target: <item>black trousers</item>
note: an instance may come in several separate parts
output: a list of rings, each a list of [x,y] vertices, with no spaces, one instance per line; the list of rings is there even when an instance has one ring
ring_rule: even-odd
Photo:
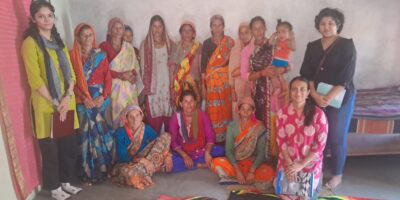
[[[58,139],[51,138],[39,139],[39,146],[41,151],[42,159],[42,166],[43,188],[47,190],[52,190],[60,187],[61,183],[72,182],[74,177],[75,173],[76,160],[78,152],[78,145],[76,136],[74,135]]]

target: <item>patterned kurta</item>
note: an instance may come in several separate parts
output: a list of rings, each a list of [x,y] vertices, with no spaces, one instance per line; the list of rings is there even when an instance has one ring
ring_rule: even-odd
[[[323,111],[317,107],[313,118],[312,124],[309,126],[304,126],[304,113],[299,117],[291,103],[278,111],[276,124],[277,126],[277,141],[279,149],[279,157],[277,170],[285,171],[285,160],[282,151],[287,149],[291,160],[294,161],[300,161],[306,158],[311,153],[316,154],[317,158],[309,163],[302,171],[307,173],[311,172],[314,173],[314,189],[317,187],[321,176],[323,156],[323,151],[325,147],[326,143],[328,128],[328,124],[327,119]]]

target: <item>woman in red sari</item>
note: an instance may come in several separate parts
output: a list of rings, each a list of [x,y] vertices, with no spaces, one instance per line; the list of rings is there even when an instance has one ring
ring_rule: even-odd
[[[223,16],[215,15],[210,18],[210,24],[212,36],[203,42],[202,56],[202,60],[201,64],[202,68],[203,90],[203,96],[205,97],[206,105],[206,111],[210,118],[216,137],[216,143],[224,143],[227,124],[232,120],[232,105],[231,90],[228,77],[229,69],[228,65],[229,63],[230,52],[234,45],[234,41],[231,37],[224,35],[224,28],[225,24]]]

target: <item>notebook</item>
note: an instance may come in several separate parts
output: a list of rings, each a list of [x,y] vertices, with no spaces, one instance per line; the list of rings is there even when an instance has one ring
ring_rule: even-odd
[[[67,110],[67,115],[65,121],[60,121],[60,113],[56,111],[53,113],[52,118],[51,129],[51,133],[50,137],[53,138],[62,138],[67,136],[72,135],[75,133],[74,126],[74,110],[69,110],[68,112]]]
[[[347,90],[343,90],[333,98],[329,105],[336,108],[340,108],[342,104],[346,91]],[[317,91],[318,93],[322,95],[326,95],[333,87],[334,86],[323,82],[321,82],[318,84]]]

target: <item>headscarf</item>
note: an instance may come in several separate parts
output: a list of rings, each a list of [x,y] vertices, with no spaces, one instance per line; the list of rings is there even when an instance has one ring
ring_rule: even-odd
[[[153,63],[155,63],[154,41],[151,28],[152,27],[152,23],[150,23],[149,26],[148,32],[145,39],[142,43],[140,50],[141,50],[141,56],[143,64],[141,65],[143,69],[143,82],[144,84],[143,95],[148,95],[153,93],[155,88],[153,88],[157,85],[156,81],[158,80],[152,80],[153,75],[156,73],[153,69]],[[168,55],[170,55],[173,43],[171,39],[169,37],[167,33],[167,29],[166,29],[164,20],[158,15],[156,15],[152,17],[153,22],[161,20],[164,22],[164,33],[162,37],[163,37],[164,41],[166,44]]]
[[[107,36],[106,40],[109,41],[111,40],[111,36],[112,28],[116,25],[114,24],[120,23],[124,28],[125,30],[125,26],[124,23],[120,18],[116,17],[112,18],[111,18],[108,23]]]
[[[234,83],[232,75],[232,71],[237,67],[241,65],[240,61],[241,57],[241,52],[242,50],[245,46],[244,42],[240,40],[239,33],[241,28],[244,27],[248,27],[250,30],[249,23],[245,22],[243,22],[239,25],[238,32],[238,37],[233,48],[232,48],[229,60],[229,81],[232,86]]]
[[[77,89],[84,93],[85,97],[87,98],[91,98],[91,96],[88,90],[88,88],[83,71],[83,63],[81,55],[81,46],[78,40],[80,31],[81,31],[84,26],[88,26],[91,31],[92,31],[94,39],[93,38],[92,48],[96,48],[96,37],[94,29],[88,24],[84,23],[81,23],[76,26],[74,33],[74,42],[73,47],[70,52],[71,60],[72,66],[73,64],[74,71],[76,75],[76,82],[75,89]],[[77,99],[79,103],[79,100],[82,101],[81,99]]]
[[[128,106],[127,106],[123,112],[120,113],[123,114],[119,117],[121,117],[121,120],[122,124],[126,124],[127,122],[127,115],[132,111],[137,110],[141,112],[143,116],[143,112],[140,107],[141,106],[135,105],[137,104],[133,104]]]
[[[194,38],[192,39],[196,38],[196,28],[193,22],[187,20],[183,22],[180,27],[179,29],[180,33],[184,25],[188,25],[191,26],[192,29],[194,33]]]

